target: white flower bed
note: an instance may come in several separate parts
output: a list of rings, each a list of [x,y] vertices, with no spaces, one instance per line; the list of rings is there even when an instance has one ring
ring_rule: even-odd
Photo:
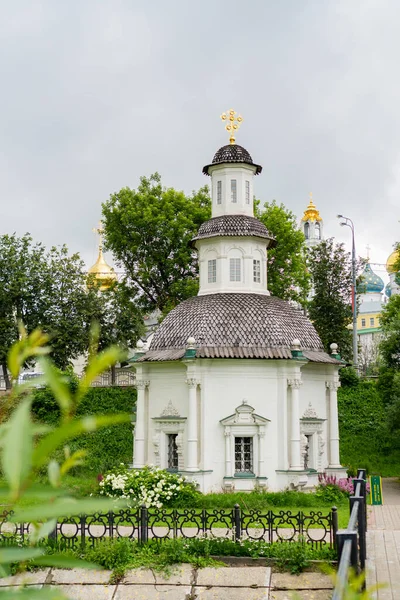
[[[99,483],[100,489],[100,494],[110,497],[117,497],[131,500],[129,503],[132,506],[144,505],[149,508],[150,507],[161,508],[179,499],[180,495],[184,496],[197,494],[194,484],[193,484],[185,478],[176,474],[151,466],[147,466],[140,470],[134,469],[129,469],[122,464],[120,467],[112,471],[107,472]]]

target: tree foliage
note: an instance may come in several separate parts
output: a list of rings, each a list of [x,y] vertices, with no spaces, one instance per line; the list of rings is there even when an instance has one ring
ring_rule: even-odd
[[[339,350],[343,358],[348,359],[352,356],[352,335],[348,327],[352,321],[351,293],[352,285],[351,255],[345,251],[344,245],[335,243],[332,238],[322,241],[309,251],[308,263],[313,285],[313,297],[309,304],[309,315],[322,341],[326,351],[330,352],[330,343],[338,343]]]
[[[299,230],[296,221],[296,216],[282,204],[278,205],[275,201],[264,204],[264,209],[257,215],[278,242],[276,247],[268,250],[268,288],[272,295],[288,300],[293,300],[305,305],[310,285],[310,278],[306,267],[305,242],[304,234]]]
[[[142,321],[138,310],[127,296],[125,290],[117,285],[107,292],[102,293],[97,285],[87,286],[87,277],[83,263],[78,254],[70,255],[66,246],[54,247],[48,251],[41,243],[34,243],[29,233],[19,238],[15,234],[0,236],[0,363],[9,388],[8,372],[6,366],[6,357],[11,345],[19,339],[18,323],[23,322],[28,333],[40,327],[51,339],[51,356],[56,366],[64,370],[70,365],[71,361],[88,350],[91,323],[96,320],[100,326],[99,349],[118,343],[125,348],[136,341],[142,330]]]
[[[195,253],[190,247],[189,242],[195,235],[200,225],[211,217],[211,203],[207,187],[202,188],[188,197],[180,191],[162,186],[160,175],[156,173],[147,178],[142,176],[138,189],[123,188],[103,204],[103,211],[106,245],[112,252],[117,265],[125,271],[125,281],[144,309],[150,311],[157,309],[166,312],[183,300],[196,294],[198,289],[198,265]]]

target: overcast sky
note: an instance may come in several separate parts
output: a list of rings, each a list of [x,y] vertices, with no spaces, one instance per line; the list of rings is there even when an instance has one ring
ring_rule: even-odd
[[[256,181],[256,195],[264,201],[278,200],[301,217],[311,192],[324,220],[325,234],[349,242],[350,230],[340,228],[335,214],[342,213],[355,220],[357,251],[364,256],[369,243],[373,262],[384,263],[400,233],[400,2],[394,0],[259,0],[244,1],[137,0],[0,0],[0,233],[28,232],[47,245],[66,243],[72,251],[79,251],[89,266],[96,258],[96,242],[92,229],[101,217],[101,203],[123,186],[137,187],[140,176],[159,171],[165,184],[189,192],[208,182],[201,169],[228,139],[218,115],[233,106],[245,119],[237,139],[264,169]]]

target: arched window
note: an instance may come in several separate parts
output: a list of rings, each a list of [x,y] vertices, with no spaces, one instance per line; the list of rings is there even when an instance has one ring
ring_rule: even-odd
[[[321,239],[320,223],[316,223],[315,226],[315,238],[319,240]]]
[[[310,227],[310,225],[307,221],[304,226],[304,234],[306,239],[309,239]]]

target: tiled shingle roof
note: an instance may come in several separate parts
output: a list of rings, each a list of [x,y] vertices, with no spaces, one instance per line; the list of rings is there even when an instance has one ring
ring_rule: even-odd
[[[211,164],[203,167],[203,173],[208,175],[209,168],[213,166],[218,164],[231,163],[243,163],[253,165],[256,167],[256,174],[261,173],[262,169],[261,165],[256,165],[253,161],[251,156],[247,150],[241,146],[236,144],[229,144],[220,148],[215,154]]]
[[[299,339],[302,348],[317,351],[323,351],[323,346],[312,324],[302,313],[287,302],[275,297],[258,294],[234,293],[220,293],[193,297],[183,302],[168,314],[155,333],[150,346],[150,352],[186,348],[188,337],[194,337],[201,357],[211,352],[216,357],[229,351],[238,356],[239,348],[249,353],[249,358],[257,355],[261,358],[277,358],[280,350],[283,358],[291,358],[290,348],[294,339]]]
[[[266,239],[271,241],[268,247],[270,248],[276,245],[275,239],[268,231],[264,224],[254,217],[243,215],[222,215],[211,219],[200,226],[197,236],[192,240],[221,236],[253,236]]]

